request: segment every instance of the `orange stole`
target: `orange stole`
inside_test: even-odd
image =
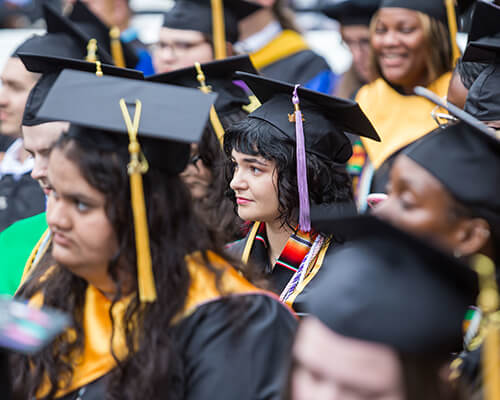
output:
[[[424,98],[414,95],[402,95],[396,91],[381,77],[373,82],[362,87],[357,94],[356,99],[362,109],[374,126],[381,138],[381,142],[376,142],[365,138],[361,138],[370,160],[376,169],[389,157],[395,152],[438,127],[436,123],[431,116],[431,112],[435,108],[435,104]],[[444,74],[426,88],[442,97],[446,96],[451,75],[451,71]]]
[[[86,294],[86,302],[84,308],[84,326],[85,336],[83,352],[75,359],[73,375],[70,385],[57,391],[56,397],[61,397],[86,385],[110,372],[117,365],[110,351],[110,345],[112,334],[112,324],[108,314],[112,302],[93,286],[89,285]],[[184,308],[180,314],[174,318],[174,324],[194,313],[199,306],[223,297],[216,286],[216,275],[206,268],[201,253],[195,253],[186,257],[187,266],[190,274],[191,280]],[[269,293],[253,286],[220,256],[212,252],[208,252],[208,257],[212,266],[219,270],[224,271],[220,279],[219,286],[225,295],[236,294]],[[133,295],[131,295],[118,302],[114,307],[113,316],[117,327],[112,346],[120,360],[126,358],[127,354],[124,337],[120,328],[123,314]],[[37,393],[37,399],[48,392],[50,384],[47,380]],[[34,305],[43,304],[42,295],[35,295],[29,302]],[[72,331],[67,333],[71,337]]]

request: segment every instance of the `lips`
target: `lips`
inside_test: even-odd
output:
[[[71,244],[71,240],[64,235],[56,232],[53,236],[53,242],[58,245],[62,247],[67,247]]]
[[[237,197],[236,200],[237,204],[240,205],[244,205],[248,204],[252,202],[252,200],[242,197]]]

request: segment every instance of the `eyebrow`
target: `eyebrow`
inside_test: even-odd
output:
[[[63,193],[65,192],[59,194],[64,197],[69,199],[82,201],[86,203],[93,204],[95,204],[99,201],[81,193],[75,192],[77,193]]]
[[[259,164],[263,166],[267,166],[267,163],[261,161],[256,158],[243,158],[243,161],[247,163],[255,163]]]

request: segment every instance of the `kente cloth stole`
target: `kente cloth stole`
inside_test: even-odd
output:
[[[276,271],[276,268],[284,268],[294,273],[298,270],[303,260],[310,250],[317,236],[317,232],[309,232],[297,231],[291,235],[279,257],[276,261],[274,272]],[[265,224],[262,223],[256,236],[255,240],[261,241],[267,249],[267,238],[265,232]]]

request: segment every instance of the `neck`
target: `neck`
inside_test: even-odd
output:
[[[275,260],[279,257],[285,246],[293,231],[287,225],[283,226],[279,220],[274,221],[270,223],[266,222],[266,233],[269,245],[269,249],[268,253],[270,262],[274,269]]]
[[[258,11],[257,11],[246,18],[239,23],[239,40],[244,40],[265,28],[267,25],[275,20],[275,18],[271,9],[272,8],[264,8]]]

